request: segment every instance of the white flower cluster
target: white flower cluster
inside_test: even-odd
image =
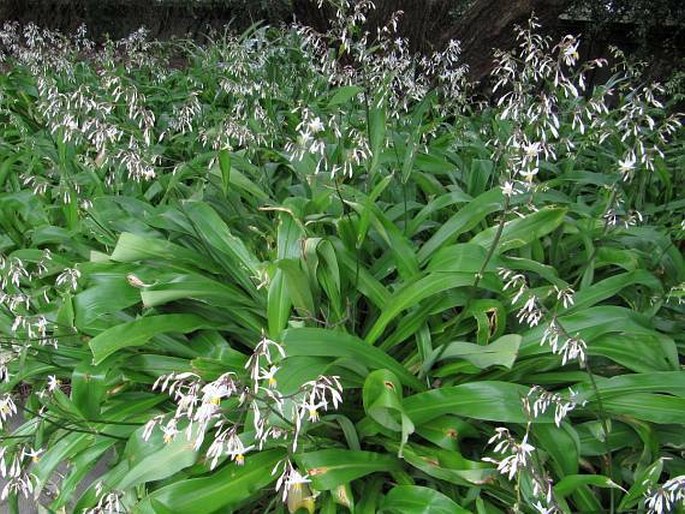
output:
[[[503,427],[497,427],[494,434],[489,440],[488,445],[495,444],[494,453],[504,455],[504,458],[497,460],[490,458],[483,458],[484,461],[497,464],[497,470],[511,480],[520,472],[529,466],[532,452],[536,449],[528,443],[528,433],[526,433],[520,442],[515,439],[507,428]]]
[[[10,374],[7,366],[13,358],[24,350],[26,344],[31,345],[35,343],[40,346],[51,345],[57,347],[57,339],[51,335],[51,324],[43,313],[44,306],[51,304],[51,292],[59,295],[63,285],[75,285],[80,274],[77,270],[68,268],[61,273],[52,285],[46,284],[43,279],[48,273],[48,268],[52,260],[52,255],[49,249],[44,249],[38,261],[26,262],[15,256],[6,257],[0,253],[0,310],[4,310],[13,320],[10,329],[13,335],[10,345],[4,347],[0,357],[0,379],[10,381]]]
[[[532,328],[536,326],[545,318],[545,312],[540,302],[540,298],[529,289],[524,275],[505,268],[498,268],[498,273],[504,282],[503,291],[513,290],[514,294],[511,300],[513,306],[525,296],[526,300],[517,313],[517,320],[521,323],[525,323]],[[548,344],[554,354],[561,355],[563,365],[575,360],[579,361],[580,365],[584,365],[586,359],[587,343],[578,335],[572,336],[566,332],[555,314],[553,314],[543,333],[540,345]],[[554,284],[553,289],[557,300],[565,310],[573,306],[575,293],[570,286],[561,287]]]
[[[685,475],[681,475],[668,480],[662,485],[655,489],[651,489],[646,493],[645,504],[648,514],[662,514],[674,511],[678,506],[685,507]]]
[[[116,491],[105,493],[103,492],[104,485],[102,482],[98,482],[95,488],[96,494],[99,498],[99,500],[95,507],[85,510],[83,514],[124,514],[128,511],[122,506],[121,499],[122,494]]]
[[[7,455],[7,448],[4,446],[0,446],[0,475],[5,482],[5,484],[0,494],[0,501],[4,501],[12,494],[20,494],[27,498],[31,496],[35,489],[38,483],[37,477],[29,471],[30,464],[37,461],[44,450],[37,450],[27,447],[21,447],[15,448],[12,456]]]
[[[508,129],[495,133],[491,142],[496,149],[494,153],[505,161],[502,187],[504,194],[508,196],[530,192],[536,188],[535,178],[540,171],[541,161],[554,162],[558,156],[568,154],[580,148],[596,147],[610,140],[616,147],[622,147],[622,158],[617,160],[616,168],[623,181],[630,181],[640,169],[654,171],[655,158],[665,156],[663,151],[671,137],[681,125],[680,115],[675,114],[664,117],[655,113],[664,109],[657,97],[665,92],[659,84],[652,84],[636,89],[632,85],[635,77],[627,70],[618,70],[609,84],[594,87],[588,90],[586,77],[592,70],[606,65],[606,60],[600,59],[583,63],[578,62],[579,39],[568,34],[553,48],[550,40],[536,32],[540,25],[533,16],[526,27],[518,27],[516,48],[510,51],[497,51],[492,77],[496,81],[492,92],[501,93],[496,105],[501,108],[500,119],[507,122]],[[623,55],[616,51],[614,58],[620,62],[625,62]],[[618,106],[609,108],[618,98]],[[571,130],[563,129],[570,124]]]
[[[526,279],[524,275],[505,268],[498,268],[498,273],[504,282],[503,292],[511,289],[516,291],[511,301],[514,306],[522,297],[526,296],[526,300],[517,313],[517,320],[521,323],[525,323],[532,327],[537,326],[544,316],[543,312],[539,304],[539,298],[529,290]]]
[[[444,114],[460,110],[466,102],[466,66],[459,64],[460,47],[458,42],[450,41],[444,50],[423,56],[410,53],[408,40],[398,36],[398,24],[403,11],[394,12],[386,24],[378,28],[375,37],[363,28],[370,12],[375,9],[375,4],[368,0],[354,2],[344,1],[328,1],[336,8],[336,13],[326,34],[319,33],[309,27],[298,26],[297,30],[320,73],[325,76],[332,85],[364,84],[368,91],[373,93],[375,101],[379,104],[387,102],[389,117],[398,118],[414,103],[422,100],[432,91],[437,92],[440,102],[439,110]]]
[[[540,345],[548,344],[554,354],[562,355],[562,365],[566,365],[569,362],[577,360],[582,367],[586,361],[587,347],[587,343],[578,335],[572,336],[567,333],[556,317],[554,317],[544,331]]]
[[[292,161],[302,161],[307,155],[316,160],[315,175],[322,171],[327,171],[333,179],[341,173],[345,177],[352,178],[355,169],[367,160],[371,154],[367,137],[364,133],[346,121],[341,122],[335,117],[323,120],[312,112],[309,107],[301,107],[290,111],[299,116],[300,121],[296,127],[297,133],[297,139],[286,142],[285,149]],[[331,151],[326,151],[329,146]]]
[[[531,480],[532,488],[532,493],[535,500],[533,506],[539,513],[550,514],[562,513],[554,497],[553,490],[553,483],[546,472],[536,464],[533,455],[536,449],[528,442],[530,427],[530,422],[527,427],[526,432],[521,441],[517,440],[506,427],[499,427],[495,429],[495,434],[489,439],[488,444],[495,445],[493,450],[495,454],[499,454],[503,456],[500,460],[487,457],[482,460],[496,464],[498,472],[511,481],[524,475]]]
[[[297,450],[298,442],[306,423],[318,421],[321,411],[338,408],[342,401],[342,387],[337,377],[320,376],[316,379],[305,383],[294,393],[286,395],[279,392],[276,377],[280,361],[286,356],[283,346],[263,336],[245,365],[249,378],[249,382],[242,382],[236,373],[228,372],[210,382],[203,381],[200,376],[190,372],[176,373],[159,377],[152,388],[169,393],[177,406],[173,416],[159,415],[151,419],[143,428],[143,438],[148,440],[157,426],[164,433],[163,440],[170,443],[179,433],[184,432],[188,440],[192,440],[194,448],[199,450],[208,434],[212,432],[212,439],[206,453],[211,468],[215,468],[223,457],[227,457],[239,465],[243,464],[247,453],[256,448],[260,450],[270,441],[287,440],[293,452]],[[237,410],[228,417],[222,403],[230,399],[237,399]],[[252,435],[242,434],[246,419],[250,419]],[[236,412],[241,415],[236,422]]]
[[[547,391],[539,385],[534,385],[522,400],[523,408],[526,413],[534,419],[546,412],[551,405],[554,405],[554,421],[556,426],[560,428],[562,420],[573,410],[579,405],[585,405],[585,401],[578,401],[577,393],[569,388],[569,394],[568,399],[564,399],[561,395]]]

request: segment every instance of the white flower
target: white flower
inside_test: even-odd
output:
[[[177,425],[176,419],[173,418],[165,425],[160,426],[161,429],[164,435],[163,438],[164,442],[168,444],[172,442],[175,438],[179,432]]]
[[[537,305],[537,297],[531,294],[517,314],[517,318],[520,323],[524,321],[531,327],[538,325],[544,315]]]
[[[516,442],[506,428],[498,427],[495,434],[487,443],[499,442],[494,449],[494,453],[508,454],[505,458],[500,461],[489,458],[482,459],[485,461],[497,464],[497,470],[511,480],[519,471],[527,466],[529,458],[535,448],[527,442],[528,432],[520,443]]]
[[[581,366],[585,363],[586,357],[587,344],[578,334],[572,337],[566,334],[566,333],[556,319],[555,317],[549,324],[543,333],[540,345],[549,344],[553,353],[558,355],[562,355],[562,364],[565,365],[568,361],[578,360]],[[559,343],[563,338],[563,344]]]
[[[157,415],[148,421],[144,426],[142,434],[142,439],[147,442],[151,436],[154,429],[164,419],[164,415]]]
[[[57,286],[68,284],[72,291],[76,290],[78,286],[77,282],[81,275],[80,271],[74,268],[66,268],[57,278],[55,284]]]
[[[647,509],[648,514],[660,514],[672,511],[679,503],[681,507],[685,506],[685,475],[681,475],[667,481],[660,487],[654,490],[650,490],[646,495],[645,505]]]
[[[49,392],[53,392],[58,389],[59,389],[61,385],[61,380],[57,379],[55,375],[49,375],[47,381],[47,389]]]
[[[324,402],[317,402],[311,395],[306,400],[301,403],[299,407],[299,417],[302,418],[306,416],[310,422],[315,422],[319,420],[319,409],[324,408]]]
[[[574,296],[575,292],[573,290],[570,286],[563,289],[558,288],[555,284],[554,288],[557,294],[557,300],[561,301],[564,308],[568,308],[574,305]]]
[[[316,134],[321,131],[324,130],[324,125],[320,119],[319,117],[315,117],[308,122],[307,127],[312,134]]]
[[[21,454],[22,459],[26,458],[30,458],[32,462],[36,463],[39,459],[41,454],[42,454],[46,451],[43,449],[39,449],[35,450],[32,448],[23,448]]]
[[[277,366],[270,366],[268,369],[262,367],[257,378],[259,380],[266,380],[268,388],[273,389],[277,387],[277,381],[275,377],[276,374],[280,368]]]
[[[283,471],[277,480],[276,485],[276,491],[282,491],[282,501],[286,502],[289,494],[292,494],[300,490],[304,485],[309,483],[310,481],[307,475],[303,475],[297,470],[293,466],[290,460],[278,462],[272,472],[272,476],[276,473],[279,467],[283,466]]]
[[[551,404],[555,406],[554,422],[557,427],[561,426],[561,421],[578,405],[585,405],[586,402],[579,402],[577,393],[569,388],[569,399],[565,400],[558,394],[549,392],[539,386],[535,385],[522,400],[524,410],[535,418],[545,413]],[[530,402],[534,397],[534,401],[531,408]]]
[[[619,171],[622,175],[625,181],[629,178],[635,168],[636,158],[634,154],[630,154],[624,159],[618,161]]]
[[[10,394],[6,393],[0,400],[0,428],[2,428],[5,422],[10,418],[17,413],[17,408]]]
[[[237,387],[234,378],[236,373],[229,372],[222,375],[214,381],[203,386],[201,390],[203,394],[202,399],[202,403],[212,403],[218,406],[222,399],[230,397],[233,394],[237,392]]]

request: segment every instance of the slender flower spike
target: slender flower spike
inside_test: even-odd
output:
[[[76,290],[78,286],[78,281],[81,276],[81,272],[74,268],[67,268],[58,276],[55,282],[56,286],[68,285],[72,291]]]
[[[489,439],[488,444],[497,443],[494,449],[495,453],[506,455],[502,460],[498,461],[496,459],[486,458],[483,460],[497,464],[497,469],[501,474],[506,476],[510,481],[521,470],[527,468],[530,458],[535,448],[527,442],[528,436],[527,432],[520,443],[515,440],[507,429],[503,427],[498,427],[494,436]]]

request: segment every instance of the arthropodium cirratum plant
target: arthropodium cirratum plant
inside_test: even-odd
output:
[[[369,2],[343,3],[329,34],[301,26],[281,31],[264,27],[202,47],[180,42],[188,66],[174,71],[164,64],[167,48],[146,42],[144,31],[97,49],[81,30],[71,39],[33,26],[6,25],[0,36],[9,73],[2,78],[1,253],[2,393],[0,415],[6,434],[0,454],[4,501],[34,494],[53,510],[81,512],[174,512],[320,510],[411,512],[416,502],[452,512],[618,510],[665,511],[682,500],[683,375],[679,363],[682,348],[684,264],[675,242],[681,240],[682,130],[663,107],[658,86],[635,88],[631,68],[615,74],[606,85],[586,85],[586,72],[603,61],[577,65],[577,38],[566,37],[556,46],[535,33],[534,21],[520,32],[517,51],[497,54],[494,76],[498,96],[494,106],[469,106],[456,44],[430,58],[414,59],[394,32],[394,19],[374,37],[362,31]],[[110,469],[91,483],[83,478],[97,459],[108,460]],[[17,429],[7,424],[21,409],[24,420]]]

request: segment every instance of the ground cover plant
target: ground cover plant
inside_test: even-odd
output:
[[[148,42],[143,29],[124,40],[96,47],[82,30],[72,36],[7,23],[0,34],[0,343],[1,500],[17,513],[19,496],[38,498],[45,512],[207,513],[212,512],[669,512],[685,500],[685,379],[681,362],[685,346],[685,267],[681,250],[685,223],[684,134],[659,85],[641,83],[639,67],[628,65],[617,50],[609,61],[577,62],[577,37],[554,43],[538,35],[535,20],[518,30],[516,51],[496,53],[493,102],[473,102],[455,44],[429,57],[410,56],[405,41],[395,38],[395,18],[375,35],[362,31],[371,2],[340,3],[337,19],[324,35],[306,27],[254,27],[242,35],[214,34],[211,44]],[[588,89],[586,76],[601,65],[614,68],[608,83]],[[85,479],[98,460],[108,468],[97,480]]]

